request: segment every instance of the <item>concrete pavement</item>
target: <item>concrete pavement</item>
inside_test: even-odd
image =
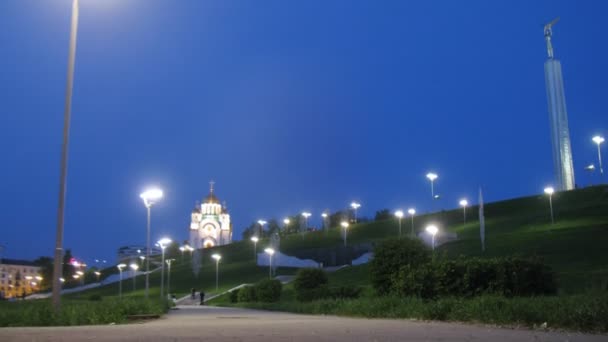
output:
[[[0,328],[0,341],[168,341],[312,341],[316,342],[327,341],[608,341],[608,336],[496,328],[485,326],[435,322],[423,322],[403,320],[342,318],[330,316],[317,316],[204,306],[180,306],[161,319],[148,322],[123,325],[35,328]]]

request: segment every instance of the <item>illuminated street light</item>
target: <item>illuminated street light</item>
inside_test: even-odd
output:
[[[212,258],[216,260],[216,292],[218,291],[219,279],[219,262],[221,258],[221,255],[217,254],[213,254],[212,257]]]
[[[267,248],[263,251],[269,255],[269,277],[271,280],[272,276],[272,258],[275,252],[276,251],[272,248]]]
[[[412,238],[415,234],[414,229],[414,217],[416,213],[416,210],[413,208],[409,208],[408,211],[408,213],[411,217],[411,232]]]
[[[554,224],[554,218],[552,202],[552,196],[554,193],[554,188],[552,187],[546,187],[543,192],[549,196],[550,211],[551,219],[551,224]]]
[[[399,232],[399,236],[400,238],[402,234],[400,233],[402,232],[401,225],[401,221],[404,215],[403,211],[402,210],[398,210],[395,212],[395,216],[398,218]]]
[[[435,248],[435,235],[437,234],[438,230],[438,228],[434,225],[430,225],[426,227],[426,232],[428,232],[432,237],[432,250],[436,249]]]
[[[257,235],[262,236],[263,236],[263,228],[265,224],[266,224],[268,223],[264,220],[258,220],[257,222],[260,226],[259,234]]]
[[[343,234],[343,238],[344,246],[348,245],[347,244],[347,230],[349,226],[349,223],[346,221],[342,221],[341,223],[341,227],[342,227],[344,231]]]
[[[250,240],[254,243],[254,260],[256,263],[257,265],[257,243],[259,240],[260,239],[256,236],[252,236]]]
[[[428,173],[427,173],[426,177],[430,180],[431,186],[431,194],[433,198],[436,198],[434,192],[434,182],[438,177],[438,175],[432,172]]]
[[[119,296],[121,299],[122,295],[122,275],[123,267],[124,269],[127,265],[123,263],[116,265],[117,269],[118,267],[119,273]]]
[[[132,263],[128,266],[132,269],[133,275],[133,291],[137,290],[136,289],[136,282],[137,270],[139,269],[139,265],[135,263]]]
[[[150,271],[149,267],[150,259],[150,248],[151,250],[150,242],[151,208],[153,204],[154,204],[163,197],[163,191],[157,188],[152,188],[140,194],[140,198],[142,199],[147,210],[147,219],[146,252],[146,265],[145,288],[145,296],[148,300],[149,292],[149,275]]]
[[[164,296],[164,278],[165,250],[168,245],[172,242],[172,240],[168,238],[161,238],[157,243],[161,249],[162,256],[161,257],[161,283],[160,296],[162,300]]]
[[[167,276],[167,294],[170,295],[170,281],[171,267],[172,261],[175,259],[169,259],[165,261],[167,265],[168,269]]]
[[[602,164],[601,151],[600,146],[605,140],[603,137],[599,136],[595,136],[592,138],[593,142],[597,144],[599,168],[600,168],[600,174],[603,175],[603,169]]]
[[[97,271],[95,271],[94,274],[95,274],[97,278],[97,281],[99,284],[101,272]]]
[[[350,205],[353,209],[354,211],[354,222],[356,225],[357,221],[357,211],[361,206],[361,204],[353,201]]]
[[[461,199],[459,203],[460,205],[463,209],[463,216],[464,220],[463,220],[466,225],[466,208],[468,205],[468,201],[465,199]]]
[[[183,263],[184,258],[184,254],[185,248],[184,246],[180,246],[179,249],[181,253],[181,262]]]
[[[306,231],[308,230],[308,219],[312,214],[309,212],[303,212],[302,215],[305,219],[305,226],[303,232],[302,230],[302,234]]]
[[[284,225],[283,231],[286,232],[288,231],[288,227],[291,222],[289,218],[285,218],[283,221]]]
[[[323,229],[325,230],[326,234],[329,228],[329,214],[327,212],[323,212],[321,215],[323,222]]]

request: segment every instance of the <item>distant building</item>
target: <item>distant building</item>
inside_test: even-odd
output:
[[[141,256],[146,257],[146,247],[141,245],[130,245],[128,246],[123,246],[118,249],[118,262],[124,262],[137,259]],[[153,246],[150,250],[150,256],[161,255],[161,249]]]
[[[39,290],[40,290],[41,272],[41,268],[30,261],[24,260],[6,259],[4,258],[0,260],[0,297],[5,298],[13,298],[28,295]]]
[[[191,223],[189,228],[190,236],[190,246],[196,249],[206,248],[228,244],[232,242],[232,226],[229,213],[225,205],[221,205],[219,199],[215,196],[213,186],[215,182],[210,182],[210,194],[204,199],[202,204],[197,204],[191,214]]]

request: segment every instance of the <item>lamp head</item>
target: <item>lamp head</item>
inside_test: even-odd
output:
[[[137,271],[139,267],[140,266],[134,263],[130,264],[129,266],[132,270]]]
[[[408,214],[413,215],[411,216],[415,215],[416,211],[414,208],[409,208],[408,210]]]
[[[594,142],[599,145],[600,144],[604,142],[606,140],[601,136],[597,135],[592,138],[593,142]]]
[[[263,251],[266,253],[272,256],[275,252],[276,251],[272,248],[267,248]]]
[[[341,225],[343,228],[347,228],[349,227],[349,223],[345,221],[343,221],[342,220]]]
[[[264,220],[258,220],[257,223],[262,226],[266,224],[267,222]]]
[[[259,238],[256,236],[252,236],[250,239],[251,241],[255,243],[259,241]]]
[[[459,203],[460,205],[460,206],[464,207],[468,206],[468,201],[466,199],[462,199],[462,201],[461,199]]]
[[[353,202],[350,204],[352,208],[356,210],[357,209],[362,206],[360,205],[362,204],[355,202]]]
[[[122,271],[122,269],[126,267],[126,264],[122,263],[120,265],[119,263],[116,267],[121,271]]]
[[[283,221],[283,222],[285,225],[289,225],[290,224],[290,220],[287,218],[286,217]]]
[[[219,261],[221,259],[221,255],[217,254],[213,254],[212,257],[214,259],[217,261]]]
[[[585,170],[590,171],[594,171],[595,169],[595,168],[594,164],[591,164],[587,166],[586,165]]]
[[[155,203],[163,197],[163,192],[161,189],[155,188],[151,188],[140,194],[140,199],[141,197],[147,207],[148,207]]]
[[[432,172],[431,172],[426,175],[426,177],[431,181],[433,181],[438,178],[438,175]]]
[[[437,234],[438,230],[438,228],[434,225],[428,225],[425,230],[430,234],[434,236],[435,235]]]
[[[161,239],[157,242],[160,248],[164,250],[172,241],[171,239],[165,237]]]
[[[324,218],[327,218],[328,216],[329,215],[325,212],[324,212],[320,215]]]
[[[398,218],[402,218],[404,215],[403,211],[402,210],[398,210],[395,212],[395,216]]]
[[[546,187],[544,190],[545,194],[550,195],[550,197],[553,193],[554,195],[554,188],[552,187]]]
[[[311,215],[311,213],[309,212],[303,212],[302,215],[303,216],[306,218],[310,217]]]

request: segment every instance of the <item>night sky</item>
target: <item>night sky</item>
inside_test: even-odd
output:
[[[182,242],[186,238],[193,203],[207,195],[210,179],[216,180],[216,195],[229,206],[237,239],[250,222],[311,210],[317,227],[322,209],[340,210],[356,199],[362,203],[360,215],[372,217],[377,209],[415,206],[421,213],[438,207],[455,208],[463,195],[476,203],[478,186],[483,186],[486,202],[539,193],[553,178],[543,64],[546,58],[543,25],[558,15],[562,18],[554,29],[555,54],[562,61],[577,184],[582,186],[599,180],[584,172],[585,165],[597,162],[597,151],[591,139],[594,134],[608,135],[606,100],[608,72],[606,34],[607,1],[425,1],[326,1],[81,0],[73,105],[64,247],[87,262],[99,257],[114,261],[118,246],[145,243],[146,213],[139,195],[148,185],[160,185],[166,196],[152,211],[152,239],[167,235]],[[51,256],[54,248],[71,0],[1,0],[0,5],[0,209],[1,239],[5,257],[32,259],[41,255]],[[437,171],[436,190],[443,196],[439,204],[432,204],[427,171]]]

